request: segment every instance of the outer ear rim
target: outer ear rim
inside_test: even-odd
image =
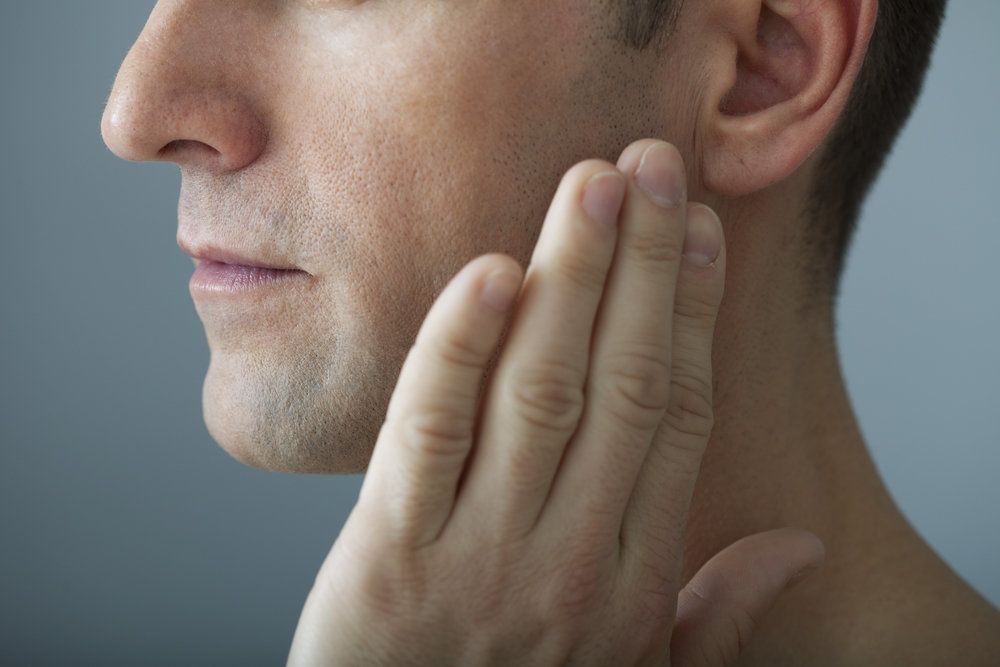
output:
[[[834,68],[824,67],[829,74],[821,73],[791,98],[754,113],[738,116],[725,115],[720,109],[722,100],[736,82],[734,49],[727,50],[732,57],[732,71],[727,73],[725,84],[704,99],[710,130],[705,136],[703,154],[700,161],[702,168],[701,180],[710,191],[729,197],[745,196],[764,189],[791,176],[825,141],[846,109],[866,56],[878,13],[878,0],[840,0],[847,5],[836,11],[849,11],[844,27],[845,39],[851,39],[850,52],[836,57],[844,64]],[[735,40],[731,43],[741,49],[742,43]],[[822,49],[829,54],[830,49],[821,44]]]

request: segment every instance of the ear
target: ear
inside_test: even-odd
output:
[[[864,59],[876,19],[878,0],[717,0],[705,16],[713,35],[724,48],[708,49],[707,89],[701,110],[702,179],[709,190],[728,196],[742,196],[765,188],[791,175],[827,137],[845,108]]]

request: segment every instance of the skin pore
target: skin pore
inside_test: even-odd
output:
[[[288,472],[349,473],[364,471],[406,352],[436,295],[466,262],[486,252],[504,252],[526,267],[559,176],[573,163],[596,156],[613,162],[624,147],[639,137],[661,137],[678,146],[687,164],[690,199],[709,203],[724,221],[728,253],[727,284],[713,349],[715,426],[695,495],[686,547],[688,575],[724,546],[743,535],[783,525],[810,529],[827,545],[826,566],[784,598],[756,634],[744,664],[952,664],[956,645],[987,659],[986,636],[1000,624],[994,611],[927,549],[892,504],[866,451],[840,373],[829,300],[818,296],[809,281],[800,211],[815,169],[809,154],[823,137],[793,144],[802,153],[761,184],[720,165],[733,154],[704,121],[710,93],[734,84],[714,68],[737,48],[699,30],[712,11],[759,3],[716,0],[683,15],[662,51],[634,52],[616,40],[614,14],[601,3],[576,0],[416,0],[231,2],[160,0],[121,68],[101,126],[110,149],[126,159],[175,161],[182,169],[178,239],[191,248],[216,246],[307,271],[312,277],[302,288],[250,303],[204,297],[195,300],[212,353],[203,394],[206,427],[228,454],[249,465]],[[727,102],[741,114],[787,92],[753,85],[753,77],[739,77],[749,92]],[[784,24],[765,11],[771,28]],[[795,76],[780,85],[805,85]]]

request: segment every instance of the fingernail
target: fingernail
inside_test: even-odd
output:
[[[616,226],[625,191],[625,179],[618,171],[608,171],[599,173],[591,177],[585,186],[581,202],[582,207],[589,217],[601,224],[608,226]]]
[[[481,300],[487,305],[500,312],[506,312],[511,306],[520,288],[520,280],[508,270],[501,269],[494,271],[488,275],[484,282],[480,296]]]
[[[658,142],[647,148],[642,157],[635,176],[637,184],[648,196],[661,206],[672,208],[678,206],[683,200],[685,190],[683,160],[675,146],[664,142]]]
[[[698,266],[709,266],[715,262],[721,250],[722,238],[722,231],[720,219],[711,208],[704,206],[693,206],[688,210],[687,225],[683,249],[683,256],[689,261]]]

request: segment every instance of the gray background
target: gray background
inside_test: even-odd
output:
[[[3,131],[0,185],[0,660],[4,664],[127,664],[160,665],[283,664],[307,587],[357,497],[361,477],[288,476],[251,469],[231,460],[205,433],[199,393],[209,354],[186,287],[192,264],[174,245],[179,174],[174,165],[134,165],[114,158],[100,141],[99,119],[118,65],[142,26],[154,0],[4,2],[0,11],[0,127]],[[1000,301],[996,293],[1000,226],[994,203],[1000,175],[1000,135],[995,124],[1000,95],[995,72],[1000,59],[1000,4],[993,0],[953,0],[924,96],[868,205],[844,283],[838,334],[849,388],[876,460],[896,499],[925,538],[972,584],[1000,605],[1000,417],[997,410],[1000,393]]]

